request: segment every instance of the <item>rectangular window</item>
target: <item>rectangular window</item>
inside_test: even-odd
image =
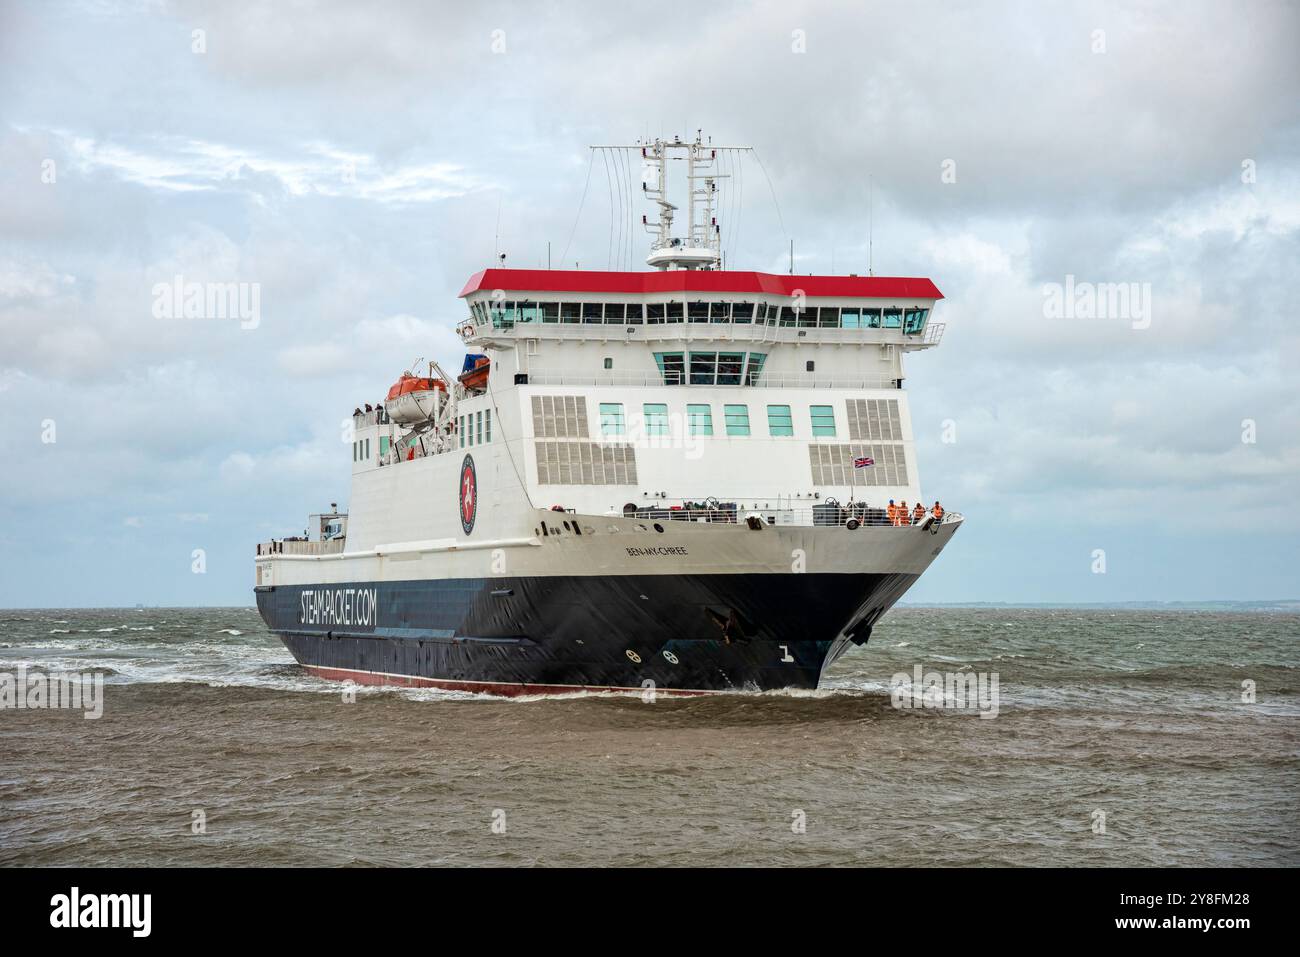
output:
[[[643,320],[643,306],[639,303],[627,304],[626,309],[626,322],[629,324],[642,324]]]
[[[576,323],[580,322],[580,304],[565,302],[560,305],[560,318],[562,323]]]
[[[712,303],[710,306],[710,321],[714,323],[725,323],[730,321],[730,303]]]
[[[817,436],[836,436],[834,411],[832,406],[815,405],[810,407],[812,428],[812,435]]]
[[[386,458],[389,451],[390,443],[390,437],[386,436],[381,436],[379,439],[379,454],[381,459]]]
[[[711,407],[707,404],[688,404],[687,411],[689,434],[694,435],[702,435],[713,436],[711,413]]]
[[[690,355],[690,385],[713,385],[716,379],[717,353],[713,352],[703,353],[693,351]]]
[[[688,304],[688,318],[691,323],[704,323],[708,322],[709,310],[709,304],[706,302],[692,302]]]
[[[754,309],[754,305],[750,303],[741,303],[733,305],[733,322],[737,324],[748,324],[752,322]]]
[[[601,431],[602,435],[621,435],[625,434],[624,406],[620,403],[600,403],[600,411]]]
[[[660,324],[664,323],[665,315],[665,304],[658,304],[650,303],[645,306],[646,312],[646,320],[647,324]]]
[[[543,323],[557,323],[559,320],[559,304],[554,302],[541,303],[542,317]]]
[[[717,384],[739,386],[742,380],[742,371],[745,355],[744,353],[718,353]]]
[[[643,409],[646,435],[669,435],[667,408],[666,404],[656,403],[645,403]]]
[[[750,429],[747,405],[733,405],[729,404],[724,406],[726,432],[727,436],[750,436]]]
[[[682,353],[655,353],[655,358],[665,385],[680,385],[685,383],[685,372],[684,357]]]
[[[884,328],[900,328],[902,324],[902,309],[897,307],[884,307]]]
[[[824,328],[836,328],[840,326],[839,317],[839,309],[832,307],[821,307],[819,315],[818,326]]]
[[[458,418],[457,427],[457,431],[459,439],[459,448],[465,448],[465,418],[463,415]]]
[[[745,385],[749,386],[753,386],[757,384],[762,372],[763,366],[766,358],[766,354],[756,353],[748,353],[748,362],[745,374]]]
[[[602,307],[600,303],[587,303],[582,305],[582,315],[584,323],[590,323],[599,324],[602,320]]]
[[[856,308],[843,308],[841,311],[841,328],[860,328],[860,310]]]
[[[483,413],[480,411],[476,413],[476,439],[475,444],[482,444],[483,440]]]
[[[793,436],[793,430],[790,406],[786,405],[767,405],[767,411],[769,426],[769,435],[774,436]]]
[[[353,460],[355,463],[358,459],[358,444],[355,440],[352,444]]]
[[[491,408],[484,411],[485,420],[485,442],[491,442]]]

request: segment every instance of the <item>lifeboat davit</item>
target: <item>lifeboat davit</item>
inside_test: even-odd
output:
[[[488,381],[490,361],[487,356],[479,355],[467,355],[463,372],[458,378],[466,390],[477,392],[486,390]]]
[[[394,422],[405,424],[434,420],[446,398],[447,385],[441,379],[418,377],[406,371],[389,390],[384,406],[387,413]]]

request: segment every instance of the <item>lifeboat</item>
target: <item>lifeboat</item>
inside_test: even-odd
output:
[[[490,361],[487,356],[470,354],[466,356],[462,374],[457,378],[467,391],[478,392],[486,390],[488,380]]]
[[[415,376],[406,371],[389,390],[384,406],[390,418],[396,423],[405,424],[434,420],[446,397],[447,385],[440,379]]]

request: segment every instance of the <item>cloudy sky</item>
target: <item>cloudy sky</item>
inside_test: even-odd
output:
[[[599,268],[645,255],[646,237],[626,230],[614,187],[586,147],[704,129],[719,142],[754,145],[758,159],[738,164],[727,212],[729,265],[783,272],[794,237],[798,272],[866,272],[869,183],[873,183],[875,274],[932,277],[944,292],[942,347],[910,358],[908,376],[924,493],[966,513],[969,522],[908,600],[1091,601],[1300,598],[1300,339],[1294,289],[1300,254],[1300,6],[1295,3],[734,3],[14,3],[0,3],[0,605],[251,604],[253,542],[301,530],[305,514],[346,498],[351,459],[339,423],[419,355],[458,364],[459,287],[500,250],[514,266],[544,265],[548,240],[558,261]],[[258,283],[260,322],[156,317],[154,287],[179,275],[187,281]],[[1135,283],[1151,295],[1147,315],[1052,317],[1044,290],[1073,283]],[[193,550],[205,551],[206,573],[192,573]]]

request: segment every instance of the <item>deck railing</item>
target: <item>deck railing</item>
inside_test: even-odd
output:
[[[342,553],[344,549],[344,538],[338,538],[325,541],[310,541],[295,539],[274,540],[257,544],[256,554],[260,556],[275,555],[321,555]]]

